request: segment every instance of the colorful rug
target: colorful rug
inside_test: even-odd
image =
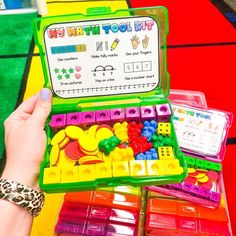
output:
[[[169,12],[169,22],[170,28],[167,42],[168,44],[168,68],[171,78],[171,89],[177,89],[198,90],[204,92],[209,106],[215,108],[231,111],[236,117],[236,108],[233,102],[234,87],[233,87],[235,75],[236,31],[232,24],[226,18],[210,1],[206,0],[191,1],[187,0],[177,1],[179,0],[148,0],[144,1],[136,0],[130,0],[129,3],[132,7],[142,7],[147,6],[162,5],[167,7]],[[0,31],[0,80],[1,84],[0,97],[2,103],[0,107],[0,156],[4,149],[3,137],[3,121],[14,109],[18,101],[25,99],[39,90],[43,85],[43,78],[39,55],[37,49],[31,55],[34,45],[31,41],[32,39],[32,20],[37,15],[33,14],[24,15],[6,16],[0,15],[1,26]],[[231,144],[227,146],[227,150],[225,160],[223,163],[225,185],[232,225],[235,233],[236,217],[236,210],[235,199],[236,193],[232,183],[236,181],[234,164],[236,152],[236,123],[234,122],[229,134]],[[94,6],[94,1],[58,1],[48,0],[49,15],[77,12],[85,12],[85,8]],[[41,235],[48,235],[47,231],[39,230],[42,224],[43,219],[34,224],[32,236]],[[127,7],[126,1],[111,1],[113,9]],[[97,1],[98,6],[103,6],[107,5],[108,1]]]
[[[19,96],[19,91],[22,97],[24,93],[24,89],[20,92],[20,89],[24,75],[26,72],[26,63],[29,57],[30,46],[32,39],[32,20],[36,17],[36,13],[30,13],[32,14],[12,15],[0,15],[0,21],[1,23],[0,32],[0,82],[1,86],[0,93],[1,104],[0,109],[0,156],[1,158],[4,148],[4,134],[3,123],[6,118],[14,109],[17,103],[17,102]]]

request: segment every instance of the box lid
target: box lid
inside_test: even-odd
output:
[[[169,92],[169,75],[166,69],[166,36],[168,32],[168,20],[166,8],[160,7],[129,9],[125,9],[112,12],[109,7],[87,8],[87,15],[79,14],[40,18],[35,21],[34,26],[35,39],[36,43],[39,48],[43,67],[45,83],[45,87],[51,88],[53,92],[53,111],[56,112],[69,109],[74,110],[85,110],[92,107],[98,109],[102,106],[103,108],[107,106],[111,107],[117,104],[135,105],[158,98],[165,98]]]

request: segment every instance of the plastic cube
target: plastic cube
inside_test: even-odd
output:
[[[61,181],[62,183],[77,182],[79,178],[79,175],[78,166],[75,166],[71,167],[61,168]]]
[[[51,167],[49,168],[45,168],[44,170],[43,183],[45,184],[60,183],[61,179],[60,168],[56,167]]]
[[[112,167],[113,171],[113,177],[128,176],[130,175],[129,168],[129,163],[124,161],[115,161],[117,162],[113,162],[112,165],[113,169]]]
[[[193,185],[185,182],[182,184],[182,189],[187,192],[189,192]]]
[[[141,116],[139,107],[129,107],[131,108],[126,108],[126,121],[135,121],[139,122],[140,120],[140,116]]]
[[[196,167],[195,165],[196,168],[205,169],[205,160],[197,159],[196,160]]]
[[[95,179],[95,165],[91,164],[89,165],[80,165],[79,168],[79,181],[94,181]]]
[[[67,116],[67,125],[75,125],[77,126],[81,124],[81,114],[80,112],[76,112],[74,113],[68,113]]]
[[[110,111],[108,110],[99,110],[95,112],[96,116],[96,121],[98,124],[103,123],[109,123],[110,121]]]
[[[178,175],[182,173],[183,173],[183,168],[181,167],[180,166],[179,160],[177,159],[165,159],[164,161],[163,159],[164,165],[164,175]]]
[[[52,129],[56,129],[63,128],[66,126],[66,114],[59,114],[57,115],[53,115],[52,117],[49,125]]]
[[[111,163],[97,163],[99,164],[95,164],[95,174],[97,179],[100,178],[111,178],[112,176],[112,174]]]
[[[159,159],[173,159],[175,158],[173,150],[173,148],[169,146],[164,146],[162,147],[158,147],[158,155]]]
[[[220,203],[221,199],[221,194],[220,193],[212,192],[211,191],[210,200],[215,202]]]
[[[160,105],[156,105],[157,119],[157,121],[162,122],[168,122],[170,121],[171,113],[172,115],[171,110],[169,104],[162,104]]]
[[[141,117],[142,121],[147,120],[156,120],[156,114],[155,107],[153,106],[144,106],[142,107],[141,108]]]
[[[125,109],[119,108],[117,109],[111,109],[110,112],[110,119],[112,123],[121,122],[123,122],[125,119]]]
[[[146,167],[145,162],[144,160],[136,161],[138,160],[134,160],[129,162],[130,170],[130,175],[133,176],[146,176]]]
[[[158,127],[157,131],[158,135],[166,136],[170,136],[171,134],[171,127],[170,123],[166,123],[160,122],[158,123]]]
[[[147,174],[149,176],[163,176],[164,174],[163,161],[161,160],[148,160],[147,162],[146,160]]]
[[[81,124],[84,125],[91,125],[95,124],[95,112],[82,112],[81,115]]]

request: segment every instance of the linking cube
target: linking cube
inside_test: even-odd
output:
[[[105,123],[109,123],[110,121],[110,110],[99,110],[95,112],[96,120],[96,121],[98,124]]]
[[[156,114],[155,107],[153,106],[142,106],[141,109],[141,118],[143,121],[146,120],[156,120]]]
[[[146,160],[146,164],[147,174],[149,176],[163,176],[164,174],[164,169],[163,164],[164,164],[162,160],[148,160],[147,162]]]
[[[221,194],[216,192],[212,192],[211,191],[210,200],[215,202],[220,203],[221,199]]]
[[[111,109],[110,112],[110,119],[112,123],[121,122],[125,121],[125,109],[121,108],[113,108],[115,109]]]
[[[91,112],[93,111],[89,112],[81,112],[81,124],[85,126],[90,125],[94,125],[95,123],[95,112]]]
[[[191,157],[189,156],[185,156],[185,159],[188,166],[188,167],[192,168],[190,167],[194,168],[196,164],[196,158]]]
[[[161,105],[156,105],[157,118],[158,122],[169,122],[170,120],[171,114],[171,110],[169,104],[159,104]]]
[[[126,108],[126,121],[131,122],[129,121],[134,121],[139,122],[141,117],[140,111],[139,107],[130,107]]]
[[[129,163],[126,161],[116,161],[112,163],[113,177],[129,176],[130,174],[129,167]]]
[[[93,164],[89,164],[91,165],[80,165],[79,168],[79,181],[94,181],[95,179],[95,165]]]
[[[130,175],[133,176],[146,176],[146,168],[145,161],[143,160],[133,160],[129,162],[130,168]]]
[[[195,168],[204,169],[205,169],[205,160],[197,159],[196,158],[196,163]]]
[[[49,126],[53,129],[56,130],[54,129],[64,128],[66,125],[66,114],[60,114],[56,115],[53,115],[50,122]]]
[[[61,173],[60,173],[61,171],[59,167],[52,167],[48,168],[45,168],[44,170],[43,183],[45,184],[49,184],[60,183],[61,181]]]
[[[64,183],[74,182],[78,182],[79,178],[79,173],[78,166],[74,166],[70,167],[67,167],[61,168],[61,182]]]
[[[67,123],[68,127],[69,125],[73,125],[77,126],[81,124],[81,113],[79,112],[75,112],[73,113],[68,113],[67,116]]]
[[[174,149],[170,146],[161,146],[163,147],[158,147],[158,155],[159,159],[174,159],[175,157],[173,150]]]
[[[164,174],[167,175],[178,175],[183,173],[183,168],[181,167],[180,166],[179,160],[177,159],[168,159],[170,160],[166,160],[162,161],[164,162]]]
[[[157,131],[158,135],[166,136],[170,136],[171,134],[171,126],[169,122],[165,123],[161,122],[158,123],[158,127]]]
[[[112,176],[112,172],[111,163],[107,162],[109,163],[99,163],[95,164],[95,174],[97,179],[100,178],[111,178]]]

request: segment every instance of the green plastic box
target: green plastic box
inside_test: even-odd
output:
[[[131,107],[152,106],[160,104],[171,104],[167,98],[169,91],[169,76],[166,66],[166,38],[168,31],[168,16],[167,9],[163,7],[125,9],[112,12],[109,7],[87,8],[87,15],[79,14],[40,18],[34,22],[34,33],[36,45],[39,47],[45,81],[45,87],[51,88],[53,92],[53,105],[51,114],[46,125],[48,143],[44,159],[41,165],[40,176],[40,187],[47,192],[59,192],[89,190],[101,187],[112,187],[122,185],[130,185],[137,186],[179,183],[186,177],[187,169],[183,155],[178,146],[171,116],[172,142],[175,156],[179,161],[181,173],[151,176],[128,176],[104,178],[96,178],[92,181],[81,181],[65,183],[58,181],[54,183],[44,183],[44,169],[50,167],[49,153],[51,148],[50,141],[54,134],[48,125],[52,115],[79,112]]]

